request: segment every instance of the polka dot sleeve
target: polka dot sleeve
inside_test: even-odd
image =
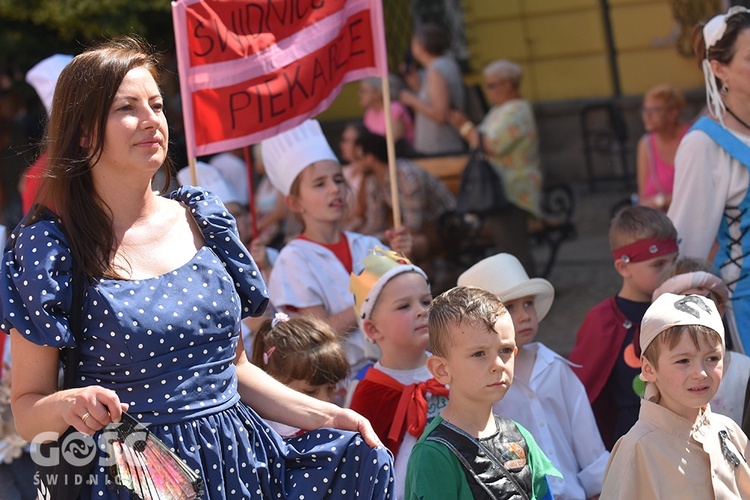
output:
[[[68,316],[72,300],[71,269],[72,261],[68,245],[57,220],[44,219],[25,227],[19,227],[14,234],[15,244],[4,253],[0,275],[0,327],[5,333],[14,327],[27,339],[35,344],[54,347],[72,347],[75,342],[69,330]]]
[[[218,197],[202,188],[184,186],[173,192],[170,196],[188,206],[205,239],[206,243],[222,261],[227,271],[232,277],[242,303],[242,317],[261,315],[268,303],[268,295],[265,284],[258,269],[249,252],[239,239],[235,221]]]

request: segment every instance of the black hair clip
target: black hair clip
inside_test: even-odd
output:
[[[736,454],[731,450],[727,444],[728,440],[731,444],[728,434],[724,429],[718,432],[719,437],[721,449],[723,454],[730,464],[732,464],[735,468],[740,465],[740,461]]]

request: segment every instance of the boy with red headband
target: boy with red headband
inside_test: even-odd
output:
[[[618,438],[627,433],[637,420],[644,384],[639,378],[640,368],[638,341],[638,329],[663,270],[672,264],[677,255],[677,232],[669,219],[662,211],[642,206],[632,206],[617,212],[611,223],[609,237],[615,268],[624,281],[618,294],[605,300],[590,310],[578,331],[576,343],[569,357],[575,371],[585,386],[605,445],[610,451]]]

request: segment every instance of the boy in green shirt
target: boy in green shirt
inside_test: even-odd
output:
[[[428,323],[431,355],[426,364],[437,381],[450,387],[449,403],[427,428],[413,449],[408,464],[405,491],[405,499],[428,500],[442,498],[469,499],[478,498],[546,500],[551,498],[546,475],[561,475],[536,444],[532,436],[522,427],[511,420],[492,415],[492,404],[503,398],[513,380],[514,360],[517,350],[512,320],[502,303],[495,295],[475,287],[456,287],[434,299],[430,308]]]

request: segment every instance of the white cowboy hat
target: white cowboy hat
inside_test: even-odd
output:
[[[38,63],[27,72],[25,78],[27,82],[35,89],[49,114],[51,111],[55,86],[60,74],[67,64],[72,61],[73,55],[55,54]]]
[[[226,180],[219,169],[205,162],[199,161],[196,164],[197,181],[199,186],[214,194],[225,204],[232,202],[241,203],[240,198],[235,189]],[[189,167],[186,166],[177,172],[177,180],[182,185],[192,185]]]
[[[507,253],[499,253],[478,262],[459,276],[457,284],[461,286],[475,286],[495,294],[501,301],[506,302],[529,296],[533,297],[538,320],[541,321],[548,313],[554,298],[554,288],[547,280],[540,278],[529,278],[523,266],[515,256]]]

